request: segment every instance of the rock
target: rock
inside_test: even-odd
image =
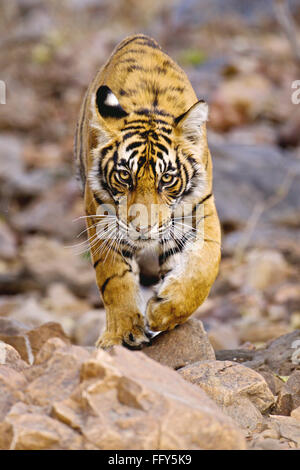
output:
[[[299,329],[300,327],[300,311],[298,312],[293,312],[290,319],[290,323],[292,328],[295,329]]]
[[[130,351],[120,346],[114,348],[109,352],[94,349],[91,353],[79,346],[70,346],[58,338],[50,338],[37,355],[35,363],[21,374],[5,366],[0,366],[0,448],[7,449],[157,449],[245,449],[245,443],[243,434],[230,418],[223,414],[216,404],[200,389],[186,382],[175,372],[146,357],[143,353]]]
[[[229,131],[226,135],[226,141],[237,144],[248,145],[259,145],[263,144],[272,145],[276,145],[277,141],[277,136],[275,127],[266,122],[258,122],[248,125],[240,126]]]
[[[74,223],[74,219],[80,214],[74,213],[74,203],[80,195],[78,184],[73,179],[59,183],[54,186],[50,186],[48,190],[43,192],[41,196],[12,217],[12,221],[17,230],[24,233],[29,232],[37,232],[54,236],[59,237],[64,240],[69,240],[76,239],[76,237],[84,228],[82,221]]]
[[[132,352],[116,346],[110,353],[100,350],[93,352],[88,360],[83,363],[81,371],[81,384],[71,397],[63,402],[55,404],[55,414],[65,422],[70,422],[72,426],[79,428],[88,441],[102,449],[176,449],[180,448],[195,449],[211,449],[244,448],[242,433],[235,428],[231,420],[225,417],[203,392],[187,383],[171,370],[146,357],[142,352]],[[114,409],[113,415],[110,409]]]
[[[46,170],[34,170],[27,172],[22,158],[23,146],[23,142],[20,140],[8,134],[1,136],[0,142],[0,193],[4,198],[22,196],[34,196],[46,189],[50,184],[52,179]]]
[[[79,299],[69,290],[65,284],[61,283],[52,283],[47,290],[47,295],[44,300],[43,304],[47,309],[51,310],[57,314],[63,315],[68,314],[73,314],[78,318],[89,309],[89,305],[86,301]]]
[[[21,358],[19,354],[16,349],[15,349],[10,345],[1,341],[0,342],[0,365],[5,365],[17,371],[21,371],[28,367],[28,364],[24,361]]]
[[[26,389],[27,397],[29,397],[31,403],[37,406],[49,406],[57,400],[62,400],[67,397],[75,388],[79,384],[80,372],[80,368],[83,361],[87,359],[88,355],[87,351],[77,346],[69,346],[59,338],[51,338],[41,349],[37,355],[35,363],[37,367],[26,371],[26,377],[31,382]]]
[[[232,144],[225,141],[218,142],[212,138],[210,142],[210,147],[214,160],[214,192],[218,213],[223,224],[236,229],[228,233],[224,241],[224,249],[228,253],[235,252],[245,240],[245,228],[253,214],[254,209],[267,208],[255,225],[255,230],[246,235],[250,237],[248,245],[268,249],[285,249],[289,247],[297,252],[299,233],[300,193],[296,190],[300,183],[300,161],[296,160],[291,153],[280,151],[276,146],[260,145],[246,145]],[[265,207],[276,195],[279,201],[271,207]],[[285,189],[286,193],[280,199],[279,195]],[[292,221],[294,229],[290,230],[290,222]]]
[[[9,319],[17,321],[25,325],[30,328],[34,328],[39,326],[45,323],[53,321],[53,315],[43,307],[37,298],[33,296],[29,296],[23,299],[16,305],[14,309],[10,312]]]
[[[8,226],[7,224],[0,220],[0,258],[7,260],[10,260],[16,257],[17,253],[17,249],[16,238],[14,234]]]
[[[22,295],[16,296],[6,296],[2,295],[0,298],[0,317],[2,316],[6,316],[11,315],[11,313],[21,305],[24,300],[25,302],[25,297],[21,296]]]
[[[291,332],[291,327],[284,322],[280,322],[272,323],[268,320],[262,319],[259,321],[249,318],[249,321],[245,321],[237,322],[235,326],[241,343],[249,342],[252,343],[265,343],[271,340],[275,339]]]
[[[261,413],[265,412],[274,404],[274,397],[262,376],[254,371],[250,370],[242,365],[227,361],[205,361],[192,364],[179,370],[184,379],[199,386],[221,407],[223,411],[234,419],[242,428],[247,429],[254,430],[262,424],[262,418]]]
[[[2,422],[0,422],[0,450],[8,450],[10,447],[10,443],[12,442],[13,436],[13,430],[12,426],[8,423]]]
[[[295,442],[296,446],[300,447],[300,422],[292,417],[282,416],[274,416],[270,415],[270,420],[274,420],[278,426],[279,430],[280,436],[286,439],[288,439],[294,442]]]
[[[211,108],[210,117],[211,125],[215,130],[224,131],[228,130],[233,127],[253,121],[258,115],[266,111],[272,103],[272,90],[271,83],[264,77],[260,74],[254,73],[247,73],[222,82],[212,98],[211,103]]]
[[[287,278],[291,271],[283,256],[280,252],[273,250],[252,250],[247,256],[246,260],[247,264],[247,277],[246,281],[249,286],[255,289],[264,290],[271,285],[278,284]]]
[[[258,433],[254,433],[249,437],[248,444],[248,448],[252,450],[289,450],[297,448],[297,437],[298,431],[294,421],[292,418],[280,417],[271,415],[270,417],[264,417],[263,429],[264,430]],[[290,421],[284,423],[280,418],[286,418]]]
[[[22,159],[22,142],[18,139],[9,134],[2,134],[0,140],[0,167],[1,189],[4,193],[2,184],[6,184],[7,179],[12,178],[14,174],[18,174],[23,170]]]
[[[205,360],[215,360],[215,355],[213,349],[209,341],[201,321],[193,319],[190,319],[185,323],[168,332],[159,334],[152,340],[152,344],[148,347],[144,348],[143,352],[148,356],[164,365],[168,366],[174,369],[178,369],[194,362]]]
[[[237,333],[234,327],[230,325],[218,324],[212,327],[208,332],[208,338],[214,350],[230,349],[234,349],[239,346],[239,342]]]
[[[258,0],[253,0],[245,5],[238,0],[223,1],[217,0],[201,0],[201,8],[199,11],[199,4],[197,0],[192,0],[188,2],[181,0],[174,5],[173,18],[175,25],[185,31],[192,24],[197,24],[199,28],[207,24],[214,24],[217,18],[221,18],[225,25],[233,25],[232,16],[234,11],[235,20],[236,24],[242,24],[245,29],[249,26],[256,25],[260,29],[263,24],[268,21],[274,21],[275,17],[274,6],[272,1],[266,1],[262,3]],[[274,51],[274,43],[275,41],[277,51],[279,48],[278,42],[281,43],[282,39],[278,37],[278,41],[271,34],[270,41],[270,51]],[[297,1],[293,0],[289,3],[292,12],[297,11]],[[283,43],[284,50],[286,51],[285,43]],[[239,59],[243,60],[243,53]]]
[[[259,435],[258,436],[258,437],[251,440],[251,444],[249,446],[249,450],[289,450],[292,448],[291,447],[290,443],[285,440],[274,439],[270,438],[265,438]]]
[[[259,350],[256,353],[251,363],[245,363],[244,365],[255,368],[264,363],[268,365],[272,371],[281,376],[287,376],[291,375],[292,371],[300,367],[300,330],[295,330],[295,331],[277,338],[269,343],[265,349]]]
[[[84,346],[94,346],[98,338],[105,327],[106,321],[105,309],[96,309],[87,312],[82,315],[78,320],[75,325],[73,333],[73,338],[76,344]]]
[[[296,330],[292,332],[277,338],[269,343],[265,348],[254,350],[241,349],[231,350],[221,350],[216,352],[217,359],[222,360],[229,360],[236,361],[255,370],[260,370],[261,367],[266,367],[271,371],[279,376],[289,376],[295,370],[300,370],[300,330]]]
[[[23,403],[18,403],[12,407],[4,422],[11,425],[13,433],[13,439],[10,440],[10,450],[62,450],[67,449],[78,450],[83,448],[82,437],[70,428],[59,421],[43,414],[39,408],[30,406]]]
[[[278,395],[274,412],[278,415],[284,415],[289,416],[293,410],[300,406],[300,370],[293,372],[288,379],[285,385],[283,386]]]
[[[36,355],[43,345],[49,338],[58,337],[62,339],[66,342],[70,342],[59,324],[53,322],[49,322],[39,327],[32,329],[18,322],[4,318],[0,319],[0,339],[14,347],[19,353],[22,359],[31,364],[33,363]]]
[[[17,402],[24,399],[23,389],[27,386],[27,382],[23,374],[14,370],[6,365],[0,365],[0,423],[9,411],[12,405]]]
[[[274,396],[277,396],[282,388],[283,388],[284,384],[283,380],[282,380],[265,364],[264,364],[256,369],[255,369],[265,380]]]
[[[296,284],[287,283],[279,287],[276,291],[275,296],[274,298],[276,302],[281,303],[291,302],[295,302],[295,307],[299,305],[300,307],[300,285]]]
[[[82,257],[76,256],[67,247],[55,240],[40,236],[28,237],[23,249],[23,258],[26,266],[29,272],[38,283],[39,286],[48,287],[50,283],[63,282],[76,294],[86,296],[88,291],[95,282],[92,266],[85,260]]]
[[[300,125],[300,114],[299,110],[297,106],[295,106],[294,111],[289,117],[287,121],[281,127],[279,131],[278,142],[282,147],[290,146],[294,146],[299,145],[300,141],[299,134],[298,130]]]
[[[299,421],[300,421],[300,405],[298,408],[294,409],[291,413],[291,417]]]

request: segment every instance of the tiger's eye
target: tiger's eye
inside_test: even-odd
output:
[[[125,170],[121,170],[120,172],[119,170],[119,175],[122,180],[127,181],[129,180],[131,176],[130,175],[129,171]]]
[[[169,183],[173,180],[174,176],[172,174],[166,173],[162,175],[161,180],[164,183]]]

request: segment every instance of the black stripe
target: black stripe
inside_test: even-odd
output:
[[[205,202],[210,198],[211,198],[213,194],[211,193],[210,193],[201,200],[198,202],[197,202],[192,211],[193,213],[197,208],[198,207]]]
[[[139,70],[137,71],[141,71],[145,72],[146,71],[144,67],[137,65],[132,64],[134,65],[129,65],[127,68],[127,73],[129,73]]]
[[[161,152],[165,152],[168,156],[169,151],[168,150],[163,144],[158,143],[154,144],[161,150],[163,151]]]
[[[169,134],[173,133],[172,132],[172,128],[170,128],[162,127],[161,130],[166,133]]]
[[[101,151],[101,155],[103,159],[109,151],[112,150],[113,146],[112,145],[108,145],[110,146],[104,147]]]
[[[147,37],[142,37],[144,38],[140,38],[137,44],[150,47],[151,48],[157,49],[161,49],[159,45],[152,39]]]
[[[142,39],[146,36],[141,35],[137,35],[130,39],[126,40],[124,40],[125,42],[118,47],[116,51],[117,52],[121,51],[122,49],[132,42],[140,39]]]
[[[122,129],[122,132],[124,132],[128,130],[144,129],[145,129],[145,126],[134,126],[128,125]]]
[[[145,144],[143,143],[145,142],[138,141],[140,142],[134,142],[130,144],[126,147],[126,151],[132,150]]]
[[[161,133],[160,135],[170,146],[171,144],[171,139],[168,139],[170,138]]]
[[[129,138],[140,134],[137,132],[129,132],[123,136],[123,141],[127,140]]]
[[[125,270],[121,275],[117,274],[115,274],[107,278],[101,287],[101,291],[103,297],[104,293],[104,292],[108,284],[112,279],[117,278],[121,279],[122,278],[129,272],[132,272],[131,269],[125,269]]]
[[[94,192],[93,196],[98,205],[103,205],[104,203]]]
[[[166,251],[159,255],[159,265],[163,264],[169,257],[182,251],[182,249],[178,246],[175,247]]]
[[[131,251],[123,249],[124,250],[121,250],[122,257],[123,256],[127,258],[132,259],[133,257],[133,253]]]

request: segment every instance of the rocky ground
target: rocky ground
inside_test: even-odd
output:
[[[0,448],[26,449],[85,448],[134,448],[203,449],[212,448],[293,449],[300,446],[300,236],[300,106],[291,102],[291,83],[300,77],[289,43],[279,30],[269,2],[264,2],[266,10],[257,7],[255,0],[242,12],[234,0],[228,1],[220,22],[220,1],[158,2],[72,0],[66,1],[15,0],[0,6],[0,78],[7,84],[7,103],[0,108]],[[97,291],[84,234],[82,199],[74,175],[72,150],[74,130],[82,94],[95,71],[106,59],[117,42],[127,35],[139,31],[153,35],[168,53],[185,68],[198,95],[210,103],[209,140],[214,162],[214,189],[223,231],[221,270],[210,296],[190,322],[168,334],[159,335],[150,347],[138,353],[118,348],[110,352],[97,351],[92,347],[105,322],[104,310]],[[149,263],[142,279],[147,285],[153,277]],[[151,286],[142,288],[146,300],[151,294]],[[296,20],[300,19],[296,1],[294,11]]]

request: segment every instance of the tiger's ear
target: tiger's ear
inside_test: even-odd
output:
[[[196,103],[186,112],[181,115],[175,119],[176,128],[181,131],[182,135],[187,139],[195,143],[196,143],[202,135],[202,128],[203,124],[207,121],[208,117],[208,106],[206,102],[201,100]]]
[[[114,94],[109,87],[104,85],[99,87],[96,93],[96,106],[99,113],[104,119],[109,118],[119,119],[127,116],[128,114],[121,106],[117,98]]]

